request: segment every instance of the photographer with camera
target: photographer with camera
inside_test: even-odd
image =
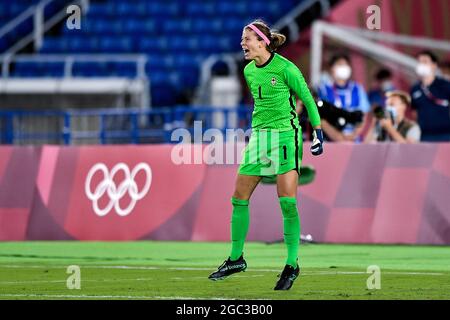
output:
[[[316,99],[316,103],[322,120],[322,128],[324,132],[324,136],[326,140],[331,141],[344,141],[346,140],[342,132],[347,125],[358,126],[363,122],[364,117],[364,113],[360,110],[350,111],[344,110],[346,109],[339,108],[325,100]]]
[[[350,111],[340,108],[325,100],[320,99],[316,91],[311,90],[311,92],[318,108],[319,114],[321,118],[324,139],[327,141],[345,141],[342,131],[348,123],[356,127],[360,125],[364,119],[364,114],[361,110]],[[308,120],[307,111],[300,100],[298,100],[296,110],[300,118],[300,123],[305,133],[311,131],[308,124]]]
[[[365,142],[376,142],[389,141],[403,143],[417,143],[420,141],[421,131],[417,123],[406,118],[405,113],[411,102],[411,99],[408,93],[398,90],[386,92],[386,108],[379,106],[375,107],[373,111],[374,116],[370,127],[365,139]]]

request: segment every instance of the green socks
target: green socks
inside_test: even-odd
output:
[[[242,254],[245,240],[248,231],[249,225],[249,201],[232,198],[231,202],[233,206],[233,211],[231,221],[231,232],[232,248],[230,256],[230,260],[234,261],[238,260]]]
[[[286,263],[296,268],[297,264],[299,243],[300,239],[300,221],[297,208],[297,203],[296,198],[284,197],[280,197],[279,200],[283,216],[284,236],[284,241],[286,245],[288,254]],[[238,260],[242,254],[245,240],[249,227],[249,201],[232,198],[231,202],[233,206],[233,211],[231,221],[231,233],[232,247],[230,257],[232,261]]]
[[[298,252],[300,237],[300,221],[298,213],[297,206],[296,198],[286,197],[280,197],[279,200],[283,216],[284,236],[284,241],[286,245],[288,254],[286,264],[290,265],[295,268],[297,267]]]

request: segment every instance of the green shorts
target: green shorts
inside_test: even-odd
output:
[[[249,143],[244,150],[241,164],[238,172],[243,175],[262,176],[272,176],[286,173],[292,170],[296,170],[299,174],[303,152],[302,147],[302,135],[301,126],[300,128],[285,131],[265,130],[260,130],[252,132]]]

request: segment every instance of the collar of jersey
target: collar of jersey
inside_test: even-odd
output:
[[[272,51],[270,58],[263,64],[258,66],[258,64],[257,66],[255,62],[255,66],[258,68],[262,68],[268,65],[272,60],[275,55],[274,51],[273,53]]]

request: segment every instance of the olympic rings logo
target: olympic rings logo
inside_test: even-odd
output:
[[[87,197],[92,200],[94,212],[101,217],[107,215],[113,207],[119,216],[127,216],[134,208],[138,200],[142,199],[148,192],[150,188],[152,180],[152,171],[148,164],[144,163],[137,164],[131,172],[126,163],[119,163],[114,166],[110,172],[105,164],[101,163],[97,163],[88,172],[85,182],[85,192]],[[141,191],[139,192],[135,179],[136,175],[142,170],[145,172],[146,178],[145,183]],[[93,192],[91,189],[91,181],[93,177],[99,170],[103,175],[103,179],[97,186]],[[104,209],[100,208],[98,201],[106,192],[110,200]],[[120,199],[124,197],[127,192],[131,199],[129,205],[123,209],[120,206]],[[117,186],[114,180],[115,175],[122,170],[126,178]]]

